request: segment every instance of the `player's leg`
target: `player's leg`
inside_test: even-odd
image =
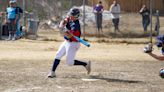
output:
[[[116,19],[112,19],[113,24],[114,28],[114,32],[116,33],[116,28],[117,30],[116,25]]]
[[[96,26],[97,30],[96,29],[96,34],[99,38],[99,17],[97,12],[95,15]]]
[[[13,41],[16,40],[16,23],[15,25],[14,21],[12,21],[12,36],[13,34],[12,39]]]
[[[116,21],[116,27],[117,31],[121,31],[119,29],[119,18],[117,18]]]
[[[73,65],[77,66],[78,65],[83,66],[87,69],[87,73],[89,74],[91,70],[90,65],[91,67],[90,62],[86,63],[88,62],[84,62],[79,60],[75,60],[75,57],[76,53],[78,50],[80,46],[80,43],[69,43],[67,44],[66,53],[66,61],[68,65],[72,66]]]
[[[56,70],[60,62],[60,59],[65,55],[66,51],[65,46],[65,42],[63,42],[59,48],[56,54],[55,60],[53,62],[52,68],[50,72],[47,77],[52,78],[56,76],[55,73]]]
[[[20,24],[19,21],[20,23],[19,19],[16,24],[16,38],[20,38],[21,34],[20,28]]]
[[[11,24],[10,20],[7,24],[8,32],[9,30],[9,35],[7,40],[11,40],[12,38],[12,31]]]
[[[74,60],[74,65],[76,66],[77,65],[81,65],[85,67],[87,71],[87,74],[90,74],[91,70],[91,62],[89,61],[90,62],[85,62],[77,60]]]
[[[144,18],[142,22],[144,31],[145,33],[147,31],[147,27],[145,26],[147,26],[146,21]]]
[[[103,20],[103,16],[101,12],[100,14],[100,28],[102,33],[103,33],[102,24]]]

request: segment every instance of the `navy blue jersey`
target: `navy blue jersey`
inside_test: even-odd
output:
[[[64,20],[67,21],[66,27],[69,31],[71,33],[75,36],[80,37],[81,35],[81,29],[80,25],[79,20],[72,21],[68,18],[70,17],[68,17]],[[78,41],[73,37],[68,40],[72,41]]]

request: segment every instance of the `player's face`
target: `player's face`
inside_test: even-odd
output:
[[[10,7],[14,7],[14,3],[10,3]]]
[[[113,4],[117,4],[117,1],[115,0],[113,2]]]
[[[164,42],[162,45],[162,48],[164,48]]]
[[[70,16],[70,19],[73,21],[77,20],[77,18],[73,16]]]

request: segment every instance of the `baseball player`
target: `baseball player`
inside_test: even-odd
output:
[[[161,52],[163,55],[161,56],[157,55],[153,53],[152,52],[152,46],[153,48],[152,44],[149,43],[144,49],[144,52],[147,53],[154,58],[161,61],[164,60],[164,40],[164,36],[159,35],[158,37],[157,35],[157,42],[156,46],[159,48],[161,48]]]
[[[65,41],[62,43],[57,52],[56,55],[55,59],[53,63],[52,68],[50,72],[47,77],[50,78],[56,77],[55,73],[56,69],[60,62],[61,58],[65,55],[66,55],[66,63],[71,66],[76,65],[84,66],[86,68],[87,72],[87,74],[89,74],[91,70],[91,62],[89,61],[90,62],[85,62],[77,60],[75,60],[75,57],[76,53],[78,50],[80,46],[80,44],[72,35],[79,37],[81,36],[81,32],[79,20],[78,19],[80,15],[80,13],[79,9],[75,8],[74,8],[73,9],[72,8],[68,14],[68,15],[65,19],[61,21],[59,27],[60,31],[64,36]]]
[[[153,53],[152,52],[152,47],[153,49],[152,43],[150,43],[145,47],[144,48],[144,52],[147,53],[149,53],[147,54],[154,58],[160,61],[164,61],[164,35],[161,36],[160,34],[158,37],[157,35],[157,42],[156,46],[161,49],[161,51],[162,55],[157,55]],[[164,69],[163,67],[160,71],[160,75],[163,79],[164,77]]]

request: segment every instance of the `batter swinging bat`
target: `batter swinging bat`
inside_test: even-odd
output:
[[[68,33],[72,36],[79,42],[88,47],[90,47],[90,44],[82,39],[76,36],[75,36],[71,33],[67,31],[67,34]],[[59,28],[60,32],[66,32],[65,30],[67,29],[64,27],[64,25],[66,22],[64,20],[60,23]],[[69,39],[69,37],[66,37],[65,35],[65,37]]]

